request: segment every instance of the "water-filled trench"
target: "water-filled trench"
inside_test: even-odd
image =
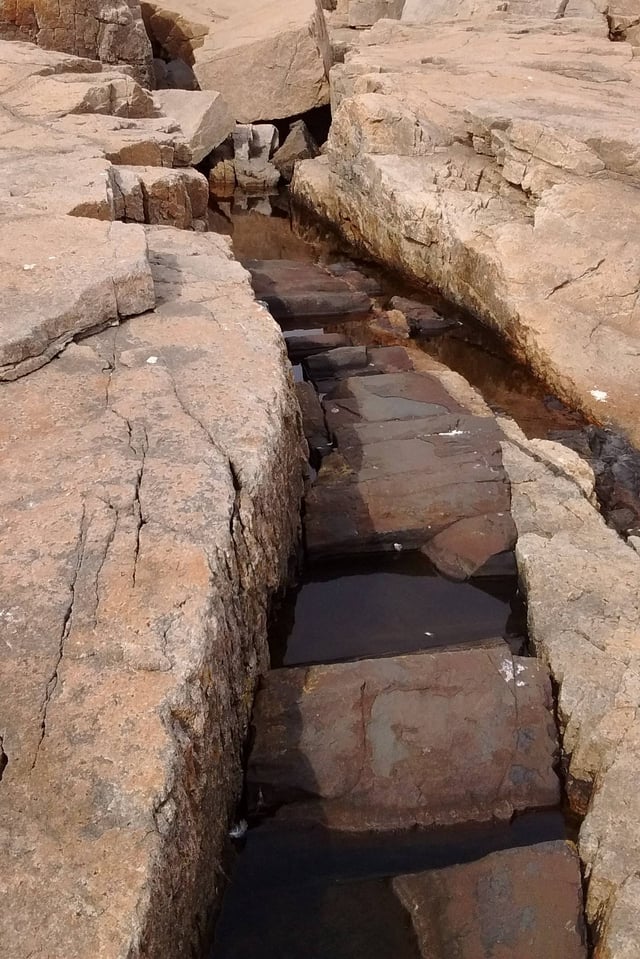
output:
[[[578,434],[588,426],[510,358],[492,334],[428,291],[410,288],[400,279],[356,260],[334,240],[291,220],[287,197],[233,199],[212,209],[211,226],[232,236],[236,255],[252,270],[257,298],[266,300],[283,328],[302,402],[310,459],[298,577],[274,608],[270,634],[271,668],[259,691],[247,755],[246,786],[231,844],[229,884],[218,919],[211,959],[321,959],[412,957],[586,957],[579,863],[563,805],[549,678],[530,647],[511,540],[500,521],[479,531],[476,514],[508,517],[508,483],[503,475],[492,418],[480,416],[427,365],[429,357],[466,377],[495,412],[513,417],[529,437]],[[471,539],[486,536],[498,546],[484,563],[466,541],[435,550],[424,543],[425,494],[456,524],[471,522]],[[406,334],[385,320],[393,296],[431,307],[444,322],[441,330]],[[343,292],[372,298],[372,311],[341,313],[335,287],[305,290],[306,268],[320,263],[347,285]]]

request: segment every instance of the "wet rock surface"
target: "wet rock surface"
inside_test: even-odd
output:
[[[298,319],[343,316],[366,313],[371,309],[371,299],[366,293],[355,290],[349,283],[314,264],[294,262],[286,260],[248,260],[243,262],[251,274],[253,287],[258,299],[266,302],[273,316],[279,320],[290,318]]]
[[[360,248],[418,280],[426,277],[447,295],[504,333],[515,351],[565,400],[598,422],[624,429],[637,442],[638,254],[632,251],[636,236],[638,60],[628,42],[611,43],[607,18],[594,5],[577,5],[572,15],[553,4],[513,5],[497,12],[491,5],[426,3],[404,12],[402,23],[382,19],[369,31],[352,34],[344,64],[336,64],[331,74],[333,122],[325,156],[298,164],[292,188],[299,199],[324,216]]]
[[[340,829],[395,828],[510,817],[515,810],[556,805],[559,798],[559,784],[552,767],[556,745],[548,680],[542,667],[532,659],[514,658],[501,646],[479,650],[440,652],[338,665],[272,671],[265,679],[254,709],[256,738],[249,760],[247,780],[250,793],[260,808],[281,809],[281,815],[326,822]],[[325,717],[334,716],[329,736]]]

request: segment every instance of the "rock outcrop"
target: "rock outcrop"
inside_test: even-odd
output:
[[[592,472],[582,459],[561,445],[544,441],[527,441],[513,424],[505,423],[504,464],[512,485],[512,514],[518,531],[517,555],[519,570],[526,589],[530,634],[539,654],[547,661],[558,688],[558,717],[562,731],[569,801],[576,812],[586,815],[580,833],[579,848],[587,873],[587,913],[596,930],[598,959],[626,959],[639,953],[640,941],[636,917],[640,896],[635,864],[640,853],[640,805],[633,784],[640,774],[640,744],[637,717],[638,691],[640,687],[640,607],[637,590],[640,573],[640,556],[607,526],[594,503]]]
[[[23,44],[0,42],[0,188],[2,224],[10,240],[0,254],[3,309],[0,325],[0,494],[3,531],[0,552],[0,687],[0,837],[3,956],[175,959],[200,951],[224,879],[221,858],[241,779],[241,756],[256,680],[266,661],[266,625],[270,595],[284,583],[298,531],[304,455],[297,403],[281,332],[251,291],[249,276],[231,255],[228,239],[202,232],[208,196],[207,179],[187,166],[193,153],[174,122],[160,117],[150,95],[126,74],[100,70],[99,64]]]
[[[299,199],[325,217],[365,251],[421,281],[429,281],[503,333],[515,351],[564,398],[599,422],[621,425],[637,443],[640,438],[637,417],[637,354],[640,347],[640,253],[636,227],[639,174],[637,117],[640,106],[640,63],[629,44],[610,42],[608,20],[597,10],[576,9],[584,18],[554,18],[542,3],[547,19],[504,15],[421,23],[381,21],[369,31],[357,34],[360,43],[330,72],[334,118],[326,156],[298,164],[292,188]],[[422,4],[421,9],[441,12],[442,5]],[[463,4],[456,12],[469,16]]]
[[[0,0],[0,40],[27,40],[44,48],[100,61],[109,65],[130,67],[134,77],[145,86],[154,86],[154,76],[151,45],[145,29],[138,0],[92,0],[88,3],[66,2],[52,2],[48,0],[26,0],[19,2],[12,0]]]

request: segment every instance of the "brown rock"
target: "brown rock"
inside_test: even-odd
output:
[[[432,538],[422,549],[425,554],[442,573],[453,579],[462,580],[480,573],[490,576],[493,572],[502,573],[504,564],[503,560],[504,554],[510,554],[515,546],[517,535],[516,527],[509,512],[479,516],[458,521]]]
[[[369,323],[368,327],[372,334],[375,342],[386,344],[397,342],[399,340],[408,339],[410,334],[409,325],[404,315],[401,311],[395,309],[375,314]]]
[[[252,795],[266,811],[284,806],[287,817],[317,819],[348,830],[384,829],[508,817],[517,809],[555,805],[560,793],[552,765],[556,746],[549,683],[542,667],[532,659],[513,658],[502,645],[485,649],[422,654],[345,664],[276,670],[268,674],[257,699],[254,715],[256,737],[249,761],[247,777]],[[327,735],[326,715],[333,716],[331,735]]]
[[[318,147],[303,120],[293,122],[289,133],[283,144],[273,155],[273,162],[280,172],[285,181],[290,181],[293,175],[295,164],[298,160],[315,158],[319,153]]]
[[[448,959],[454,955],[459,959],[552,959],[586,959],[587,954],[582,907],[582,885],[579,861],[573,845],[558,841],[497,852],[478,861],[435,871],[396,877],[392,883],[394,891],[409,913],[418,942],[419,954],[426,959]]]
[[[282,260],[249,260],[244,263],[251,274],[253,287],[257,297],[268,304],[273,316],[277,319],[292,317],[350,316],[368,312],[371,307],[371,299],[365,294],[356,292],[345,282],[312,263]]]
[[[292,362],[298,362],[306,357],[329,350],[350,345],[349,339],[342,334],[324,333],[298,333],[285,335],[288,352]]]

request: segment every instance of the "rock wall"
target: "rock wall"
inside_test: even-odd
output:
[[[253,296],[248,275],[232,257],[228,241],[183,218],[207,183],[197,172],[170,165],[188,162],[191,150],[174,122],[162,117],[134,81],[93,64],[18,43],[0,43],[0,153],[3,227],[12,240],[3,250],[0,283],[5,308],[0,325],[2,424],[0,428],[0,634],[3,652],[0,662],[0,893],[3,903],[1,955],[85,959],[179,959],[199,952],[224,878],[223,849],[241,782],[240,761],[256,679],[266,664],[266,617],[271,594],[285,583],[298,531],[304,455],[298,408],[280,330]],[[112,222],[135,208],[135,188],[114,189],[134,180],[141,192],[139,222]],[[90,112],[104,97],[117,115]]]
[[[415,24],[382,21],[363,34],[344,62],[330,71],[334,118],[326,157],[299,163],[292,187],[299,200],[324,216],[370,254],[423,282],[428,281],[502,332],[520,356],[563,397],[601,423],[616,423],[637,442],[637,353],[640,348],[639,261],[636,224],[639,142],[636,118],[640,104],[640,63],[629,44],[609,42],[607,18],[599,15],[588,19],[549,19],[508,17]]]
[[[151,46],[142,19],[139,0],[92,0],[80,3],[75,0],[64,0],[55,4],[48,0],[0,0],[0,39],[30,41],[46,49],[58,51],[101,61],[106,65],[131,66],[134,77],[147,87],[154,86]]]

